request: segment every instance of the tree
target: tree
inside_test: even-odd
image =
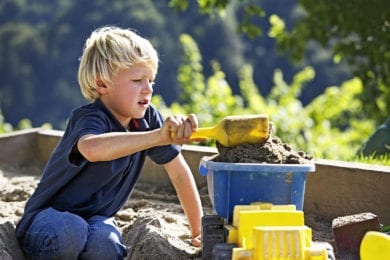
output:
[[[346,61],[351,67],[354,74],[362,80],[364,88],[360,96],[363,104],[363,115],[375,119],[377,123],[381,123],[389,115],[390,107],[390,51],[388,47],[390,43],[390,2],[386,0],[375,0],[371,1],[361,0],[345,1],[339,0],[335,1],[317,0],[300,0],[298,1],[304,13],[289,32],[282,19],[275,15],[269,15],[271,25],[270,36],[276,38],[279,49],[284,53],[289,55],[292,61],[297,62],[301,61],[305,54],[310,43],[314,41],[326,48],[331,48],[333,56],[335,62]],[[261,27],[256,29],[255,17],[265,17],[264,12],[259,3],[252,0],[246,0],[238,2],[227,0],[198,0],[200,11],[204,13],[217,14],[227,10],[229,5],[240,5],[243,13],[242,19],[237,28],[242,32],[253,38],[262,35]],[[180,10],[185,10],[188,6],[188,0],[171,0],[169,5]]]
[[[216,58],[231,79],[243,64],[242,41],[222,19],[206,19],[194,8],[185,13],[174,15],[174,11],[168,6],[166,1],[138,0],[125,1],[119,0],[108,1],[66,0],[56,1],[46,0],[34,1],[6,0],[0,2],[0,70],[2,74],[0,81],[0,107],[6,120],[15,127],[22,118],[29,118],[34,126],[50,121],[56,128],[63,128],[72,109],[85,103],[78,86],[77,79],[78,60],[81,54],[84,41],[93,29],[105,25],[113,25],[132,28],[150,40],[157,49],[160,56],[159,72],[156,79],[157,84],[154,93],[162,93],[165,101],[172,103],[180,95],[176,76],[183,50],[178,40],[180,34],[187,33],[195,37],[205,58],[202,62],[206,76],[213,74],[213,69],[209,61]]]
[[[363,110],[379,123],[383,122],[390,112],[390,39],[390,2],[385,0],[367,1],[363,0],[343,1],[324,1],[300,0],[299,2],[306,14],[300,18],[295,26],[290,32],[282,31],[275,35],[281,50],[285,52],[289,51],[294,61],[299,61],[303,56],[309,41],[316,41],[325,47],[330,46],[333,51],[333,57],[336,62],[344,60],[351,66],[354,74],[362,80],[364,88],[360,97],[363,102]]]
[[[240,96],[233,94],[231,87],[225,79],[225,74],[221,69],[217,62],[213,63],[214,73],[207,78],[204,74],[201,64],[202,56],[196,43],[190,35],[184,34],[180,38],[184,51],[178,74],[178,80],[180,84],[182,94],[177,102],[172,103],[170,107],[166,106],[160,96],[153,96],[153,103],[166,115],[173,113],[182,114],[195,113],[198,117],[200,126],[204,127],[216,125],[223,117],[230,115],[253,114],[267,114],[274,125],[274,135],[293,147],[311,154],[318,158],[349,160],[355,156],[357,150],[361,145],[364,137],[374,130],[373,120],[360,120],[358,116],[360,113],[361,101],[355,97],[362,92],[362,82],[357,78],[347,81],[339,86],[328,87],[324,93],[318,96],[305,106],[299,99],[304,88],[315,77],[315,72],[312,67],[307,67],[295,74],[290,83],[286,81],[281,70],[275,70],[273,74],[274,85],[268,95],[262,94],[253,80],[254,72],[253,67],[247,63],[239,71],[239,78]],[[212,145],[213,141],[208,139],[207,145]]]

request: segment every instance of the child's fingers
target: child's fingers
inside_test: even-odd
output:
[[[193,238],[192,238],[191,242],[192,246],[199,247],[201,247],[201,236],[199,235],[197,236]]]
[[[198,120],[195,114],[190,114],[187,118],[186,120],[191,124],[192,131],[195,131],[198,126]]]
[[[168,127],[172,141],[176,143],[188,143],[191,135],[196,129],[198,125],[198,122],[196,117],[193,113],[187,117],[179,115],[176,115],[170,116],[166,119],[165,123]]]

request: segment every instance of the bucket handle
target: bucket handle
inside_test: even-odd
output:
[[[207,170],[206,166],[202,160],[200,163],[199,170],[199,174],[200,172],[201,176],[207,176],[208,172],[208,168]]]

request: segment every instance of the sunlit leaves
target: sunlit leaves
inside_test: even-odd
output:
[[[340,86],[329,86],[324,93],[305,106],[300,102],[300,96],[303,88],[313,80],[316,71],[311,67],[307,67],[296,73],[291,82],[286,82],[280,69],[276,69],[274,73],[274,85],[267,96],[262,95],[253,80],[254,71],[252,66],[248,65],[243,66],[239,72],[240,96],[234,95],[224,73],[217,62],[212,63],[214,73],[206,79],[203,75],[203,71],[200,65],[201,55],[197,46],[190,36],[184,35],[180,38],[185,52],[179,72],[178,78],[181,86],[182,98],[179,102],[173,103],[169,108],[160,100],[153,101],[165,112],[180,113],[184,114],[195,113],[198,117],[201,126],[211,126],[216,124],[224,117],[230,115],[255,114],[267,114],[274,125],[274,134],[297,150],[301,150],[320,158],[344,160],[349,160],[354,157],[357,150],[374,129],[373,121],[366,119],[361,113],[362,102],[356,97],[362,92],[363,86],[361,81],[357,78],[345,82]]]
[[[382,84],[390,89],[390,52],[389,48],[390,38],[390,6],[388,1],[384,0],[367,1],[363,0],[350,1],[300,0],[300,5],[305,9],[305,15],[299,19],[293,29],[289,33],[278,29],[278,23],[276,19],[271,20],[272,28],[269,35],[276,37],[279,47],[295,61],[302,59],[308,47],[307,42],[315,41],[326,47],[333,48],[333,59],[335,63],[346,61],[352,68],[354,75],[360,77],[363,82],[364,88],[360,97],[363,101],[363,110],[378,122],[383,121],[388,115],[390,108],[388,96],[380,89]],[[378,97],[381,101],[377,103]]]
[[[278,16],[276,14],[272,14],[269,19],[271,26],[271,27],[268,34],[270,37],[275,38],[279,36],[283,33],[285,32],[285,24],[283,20]]]
[[[363,82],[364,88],[361,95],[365,112],[379,122],[385,119],[388,115],[390,108],[388,96],[380,89],[382,84],[390,89],[390,51],[389,47],[390,39],[390,8],[389,1],[383,0],[365,1],[367,0],[343,1],[311,0],[299,0],[298,3],[303,10],[302,15],[291,30],[287,31],[282,17],[269,13],[269,21],[271,25],[267,35],[275,39],[280,50],[289,56],[294,63],[299,63],[305,56],[310,42],[315,42],[328,49],[332,49],[334,62],[339,63],[343,61],[349,64],[353,71],[354,75],[360,77]],[[217,13],[223,11],[229,4],[234,6],[243,13],[238,26],[239,31],[251,38],[262,36],[262,31],[255,19],[265,17],[265,13],[258,1],[244,0],[238,2],[229,0],[199,0],[198,4],[201,11],[207,13]],[[188,8],[188,0],[170,0],[178,7]],[[372,76],[366,76],[370,70]]]

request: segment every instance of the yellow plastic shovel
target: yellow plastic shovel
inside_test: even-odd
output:
[[[217,125],[212,127],[198,128],[196,132],[192,133],[190,139],[204,139],[211,138],[215,139],[224,146],[229,147],[236,146],[244,143],[248,143],[252,144],[264,142],[269,136],[269,120],[267,115],[261,114],[260,115],[256,115],[228,116],[222,119]]]

